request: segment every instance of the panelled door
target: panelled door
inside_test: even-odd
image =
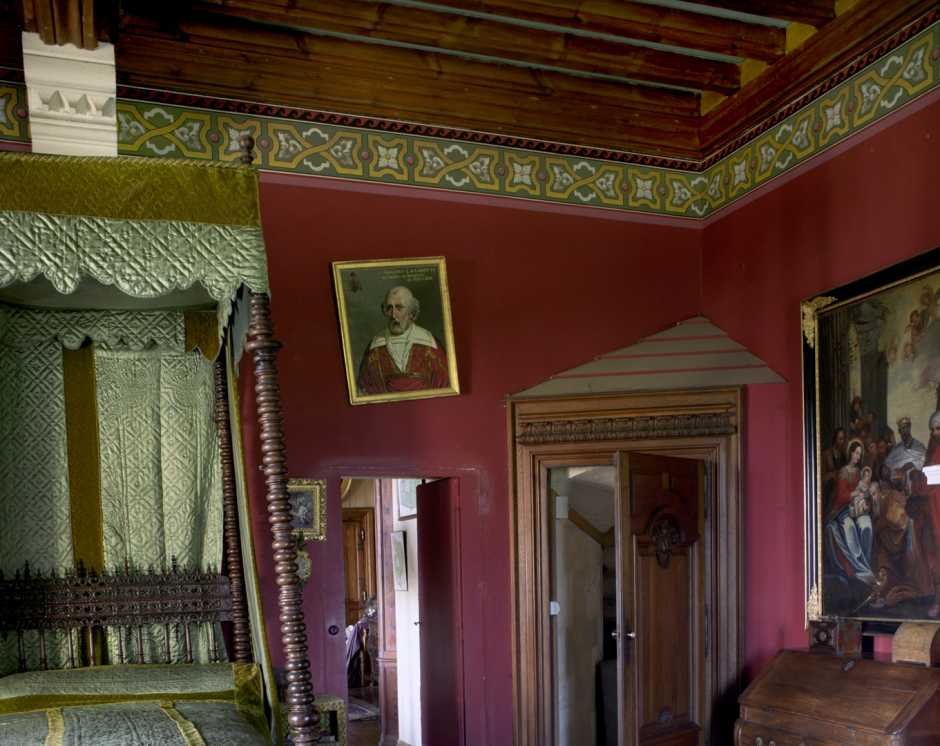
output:
[[[703,512],[704,480],[702,461],[623,452],[617,454],[621,516],[618,550],[620,555],[621,592],[617,636],[622,673],[625,743],[641,746],[691,746],[699,744],[704,732],[699,713],[704,681],[704,577],[700,554],[700,518]]]
[[[421,725],[423,746],[463,746],[463,712],[462,627],[460,607],[460,495],[458,479],[450,478],[422,484],[417,487],[417,511],[418,533],[417,552],[419,585]]]
[[[545,471],[553,518],[548,524],[551,549],[551,655],[554,746],[695,746],[705,743],[703,716],[705,596],[701,533],[704,504],[704,464],[697,460],[618,451],[612,465],[560,466]]]

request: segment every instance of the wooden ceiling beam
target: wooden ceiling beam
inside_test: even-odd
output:
[[[818,28],[825,25],[837,17],[839,6],[847,4],[838,0],[687,0],[695,4],[786,21],[806,24]]]
[[[668,152],[677,157],[693,157],[698,152],[696,127],[684,118],[651,114],[647,111],[613,105],[609,99],[567,92],[550,79],[549,88],[519,79],[498,89],[475,77],[467,77],[443,65],[436,71],[433,64],[422,70],[384,66],[378,73],[372,65],[355,68],[315,54],[306,64],[286,69],[281,60],[243,51],[216,49],[206,45],[138,38],[124,48],[124,33],[118,51],[119,83],[131,86],[185,91],[203,95],[418,122],[523,137],[663,154],[662,140],[669,140]]]
[[[818,34],[807,40],[797,54],[790,54],[779,63],[771,67],[751,84],[717,106],[703,118],[701,131],[703,150],[707,155],[716,152],[753,127],[765,121],[790,102],[798,99],[885,40],[935,8],[936,0],[860,0],[850,12],[839,17]]]
[[[22,69],[23,65],[22,40],[21,26],[8,4],[0,2],[0,67],[16,69]]]
[[[19,18],[24,31],[37,33],[43,43],[51,45],[63,45],[69,43],[81,49],[96,49],[99,39],[109,39],[109,28],[114,22],[118,6],[115,0],[18,0]],[[100,22],[103,18],[106,23],[103,29]]]
[[[786,35],[783,29],[763,24],[745,22],[639,2],[618,0],[424,0],[430,4],[444,8],[491,15],[528,23],[560,26],[576,31],[606,34],[634,40],[695,49],[706,52],[773,62],[786,52]],[[282,4],[287,0],[267,0],[268,3]]]
[[[450,80],[465,86],[480,86],[496,95],[504,91],[519,91],[530,96],[551,96],[553,91],[568,91],[583,98],[586,104],[624,107],[647,113],[651,108],[667,112],[667,116],[691,117],[697,109],[697,97],[689,94],[678,94],[635,86],[614,85],[603,81],[579,78],[557,73],[542,72],[537,75],[523,68],[508,68],[428,53],[414,53],[409,50],[383,49],[380,57],[350,57],[349,48],[355,44],[331,39],[317,39],[301,48],[291,47],[289,40],[277,39],[286,45],[276,49],[264,38],[257,47],[247,43],[235,49],[217,45],[213,37],[195,33],[196,29],[187,26],[187,42],[175,43],[156,37],[151,40],[137,38],[127,45],[125,32],[117,50],[122,59],[127,59],[129,50],[137,47],[153,49],[152,58],[136,55],[139,72],[145,75],[148,67],[163,67],[157,51],[163,44],[173,49],[174,55],[187,54],[193,61],[188,69],[182,69],[176,74],[180,81],[198,79],[198,64],[213,57],[230,59],[237,69],[243,69],[241,61],[250,60],[250,69],[262,69],[301,77],[322,69],[333,74],[340,70],[354,72],[380,84],[394,74],[430,80]]]
[[[471,82],[478,80],[486,87],[496,90],[521,85],[529,87],[537,79],[552,81],[553,86],[592,97],[599,102],[608,100],[616,104],[647,111],[654,108],[671,116],[695,117],[699,109],[698,96],[692,93],[616,83],[601,79],[586,78],[553,71],[534,71],[528,68],[493,64],[454,56],[381,45],[363,45],[355,41],[311,34],[289,33],[271,28],[241,29],[198,22],[178,22],[166,27],[149,19],[125,15],[122,22],[121,37],[118,49],[122,54],[137,44],[178,41],[211,54],[251,56],[259,64],[288,71],[317,64],[333,66],[342,65],[367,71],[375,78],[380,78],[390,69],[409,74],[454,75]],[[153,65],[159,64],[159,52],[154,51]],[[198,78],[198,70],[191,70],[187,77]],[[141,58],[140,63],[145,69],[147,62]]]
[[[382,43],[436,50],[449,54],[466,54],[492,58],[496,62],[547,69],[555,68],[577,74],[598,75],[657,85],[673,86],[728,95],[741,86],[741,70],[738,64],[580,35],[527,27],[452,13],[432,11],[364,0],[301,0],[288,8],[257,0],[228,0],[224,6],[203,2],[190,6],[221,25],[230,24],[232,18],[274,24],[289,32],[336,34],[360,38],[365,43]],[[186,18],[200,19],[199,13]]]

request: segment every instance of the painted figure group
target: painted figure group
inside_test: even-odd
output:
[[[822,465],[823,513],[823,554],[827,573],[836,577],[844,584],[865,583],[869,592],[860,607],[882,608],[911,599],[924,599],[928,604],[926,615],[930,620],[940,616],[940,484],[929,485],[924,468],[940,465],[940,410],[929,417],[930,438],[926,446],[912,436],[910,416],[897,419],[897,442],[890,428],[885,428],[881,437],[872,436],[873,415],[864,411],[858,398],[852,404],[851,437],[846,449],[846,430],[840,427],[834,433],[831,446],[823,452]]]

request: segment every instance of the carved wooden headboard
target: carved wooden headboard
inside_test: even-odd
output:
[[[111,629],[116,636],[118,660],[110,663],[126,663],[128,658],[139,664],[145,663],[143,629],[146,624],[161,627],[165,663],[193,663],[192,626],[207,624],[210,637],[209,657],[212,663],[218,660],[215,622],[232,622],[237,633],[248,635],[248,621],[243,609],[235,610],[228,577],[215,572],[179,568],[174,557],[170,568],[161,571],[132,569],[127,565],[110,573],[87,572],[80,566],[75,570],[49,576],[31,573],[29,566],[7,579],[0,570],[0,635],[17,635],[19,652],[19,671],[26,671],[25,631],[38,630],[40,670],[48,670],[45,633],[66,634],[68,654],[67,669],[81,665],[80,647],[87,644],[88,665],[94,666],[98,657],[95,629]],[[171,636],[183,635],[184,660],[171,660]],[[130,648],[125,653],[125,640]]]

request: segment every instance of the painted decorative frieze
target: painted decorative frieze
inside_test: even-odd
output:
[[[255,165],[265,170],[528,199],[544,202],[698,219],[711,214],[935,89],[940,81],[940,10],[936,10],[718,153],[698,163],[397,122],[121,88],[117,106],[118,150],[123,155],[226,161],[239,159],[238,137],[249,133],[255,140]],[[0,140],[27,140],[22,86],[0,75]]]

